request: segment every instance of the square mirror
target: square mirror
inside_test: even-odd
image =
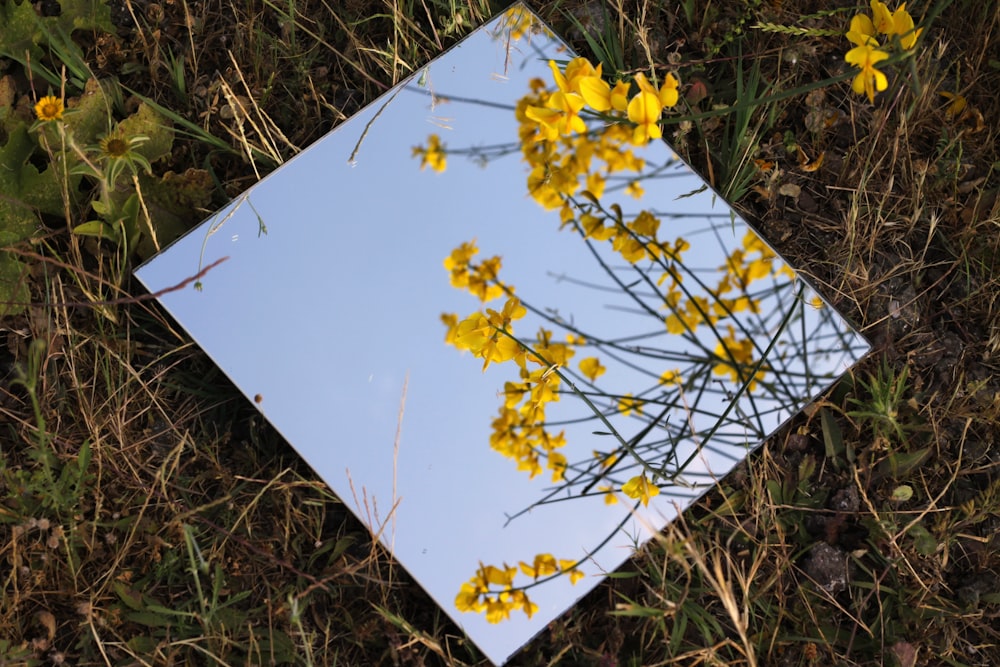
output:
[[[492,662],[500,665],[714,484],[867,351],[869,345],[827,305],[663,142],[641,136],[623,99],[642,94],[634,82],[611,90],[535,16],[519,4],[488,23],[271,174],[136,271],[142,283],[372,532]],[[581,79],[589,101],[606,97],[606,109],[579,108]]]

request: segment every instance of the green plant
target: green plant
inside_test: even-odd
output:
[[[858,407],[847,412],[848,416],[865,421],[870,424],[877,441],[902,443],[906,437],[906,431],[912,428],[910,420],[902,418],[901,409],[904,404],[904,397],[908,391],[908,369],[905,365],[898,372],[884,359],[875,374],[869,374],[868,380],[858,379],[858,384],[864,389],[866,396],[862,398],[849,397],[848,402]]]

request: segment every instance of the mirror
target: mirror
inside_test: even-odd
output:
[[[868,344],[810,290],[665,143],[636,137],[633,123],[607,124],[621,103],[603,112],[581,110],[557,118],[557,80],[574,56],[536,17],[515,5],[284,165],[136,271],[139,279],[310,465],[380,538],[398,560],[494,663],[502,663],[729,471],[766,437],[868,351]]]

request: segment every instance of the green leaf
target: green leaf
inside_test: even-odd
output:
[[[0,251],[0,317],[21,311],[28,304],[30,297],[28,287],[24,279],[25,265],[12,254]]]
[[[92,220],[81,224],[73,228],[73,233],[82,236],[87,236],[106,239],[115,242],[120,242],[120,236],[117,232],[114,227],[103,221],[99,220]]]
[[[111,208],[107,203],[102,200],[95,200],[91,202],[91,206],[95,213],[102,216],[106,216],[110,215]]]
[[[171,122],[146,103],[140,103],[136,112],[119,123],[119,129],[129,138],[141,135],[149,139],[132,149],[151,163],[171,154],[174,135]]]
[[[139,611],[143,610],[143,602],[142,595],[137,591],[123,582],[116,580],[113,584],[113,589],[115,593],[122,602],[132,610]]]
[[[787,500],[783,491],[781,484],[775,480],[766,480],[766,487],[771,497],[772,502],[779,505],[786,504]]]
[[[148,627],[166,627],[177,624],[175,621],[159,614],[147,611],[136,611],[125,614],[125,618],[130,621]]]
[[[900,485],[895,488],[892,493],[891,498],[894,502],[905,502],[911,499],[913,495],[913,490],[911,486],[907,485]]]
[[[826,456],[833,461],[836,466],[840,467],[840,455],[845,453],[848,462],[853,464],[854,458],[853,448],[849,449],[845,446],[842,433],[831,412],[825,408],[821,408],[820,411],[822,431],[824,440]]]
[[[60,14],[56,16],[41,17],[29,0],[0,0],[0,25],[3,29],[0,33],[0,54],[25,66],[30,62],[32,71],[44,77],[53,86],[60,86],[60,78],[58,74],[39,65],[45,61],[46,51],[41,45],[49,43],[49,35],[69,35],[76,30],[99,30],[113,35],[115,27],[111,20],[111,10],[103,0],[60,0]]]
[[[936,552],[938,545],[937,541],[931,533],[924,527],[922,523],[917,523],[908,530],[908,534],[914,539],[914,546],[918,553],[924,556],[931,556]]]
[[[57,215],[63,214],[62,185],[54,169],[50,166],[41,173],[30,161],[31,156],[38,148],[34,138],[29,134],[25,125],[21,124],[12,130],[7,142],[0,150],[0,190],[4,195],[4,200],[30,212],[32,220],[31,227],[38,221],[35,211]],[[10,227],[12,219],[24,217],[24,214],[13,214],[11,219],[0,217],[0,233],[13,231]],[[21,240],[30,236],[30,231],[19,236],[15,240]],[[0,239],[0,243],[7,244],[14,242],[9,239]]]
[[[286,633],[275,629],[269,629],[267,637],[259,641],[259,651],[255,657],[255,664],[277,664],[296,663],[298,659],[298,653],[295,643]]]
[[[893,452],[877,466],[874,476],[875,481],[890,476],[895,479],[902,479],[923,465],[932,453],[929,446],[913,452]]]

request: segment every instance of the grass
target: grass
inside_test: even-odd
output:
[[[818,406],[798,417],[692,510],[530,644],[513,664],[592,665],[1000,665],[1000,525],[1000,476],[997,469],[1000,248],[997,135],[1000,124],[1000,9],[988,2],[908,2],[910,12],[936,16],[912,60],[870,106],[844,83],[667,130],[680,152],[718,187],[734,187],[735,204],[766,238],[865,331],[876,347],[871,359]],[[70,205],[43,213],[44,229],[32,246],[17,245],[32,306],[4,316],[0,402],[0,580],[0,664],[484,664],[472,646],[200,352],[148,301],[79,308],[80,302],[128,296],[127,273],[114,249],[66,232],[86,220],[82,209]],[[146,98],[176,121],[172,148],[155,172],[197,173],[200,198],[172,190],[189,224],[240,192],[501,9],[483,0],[353,1],[211,3],[182,0],[158,4],[109,2],[118,32],[77,31],[53,44],[40,64],[47,72],[119,81],[109,114],[119,121]],[[590,3],[568,0],[531,4],[583,54],[598,47],[623,72],[684,61],[704,84],[709,96],[691,104],[698,113],[770,90],[789,90],[841,74],[846,40],[821,32],[845,27],[852,8],[827,2],[684,2],[683,13],[655,0],[612,2],[599,22]],[[5,60],[5,108],[51,85]],[[950,115],[942,92],[959,93],[969,102],[966,111]],[[801,155],[826,157],[818,169],[804,170]],[[754,173],[755,159],[775,167]]]

